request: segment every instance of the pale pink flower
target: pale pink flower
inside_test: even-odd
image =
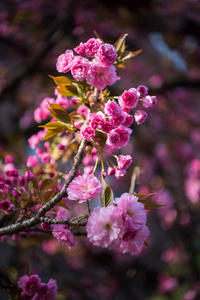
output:
[[[42,154],[41,157],[41,162],[44,163],[50,163],[51,159],[51,157],[49,153],[47,152],[46,152]]]
[[[146,96],[144,99],[143,97],[142,104],[145,108],[152,108],[156,105],[157,101],[157,100],[156,96],[148,96],[150,95]]]
[[[145,111],[141,110],[137,110],[134,115],[135,120],[138,125],[142,124],[146,119],[148,115],[147,114]]]
[[[88,71],[86,79],[88,84],[98,89],[103,89],[108,85],[113,85],[116,81],[117,80],[116,69],[113,65],[109,66],[106,66],[98,60],[96,59],[94,59],[91,63],[90,67]]]
[[[28,167],[35,167],[37,164],[38,166],[39,160],[37,157],[38,156],[30,156],[27,158],[26,165]]]
[[[93,245],[98,246],[109,248],[111,249],[116,248],[119,246],[121,239],[124,233],[124,229],[123,222],[121,214],[121,210],[118,207],[110,205],[112,206],[102,207],[96,207],[92,212],[89,217],[88,222],[86,226],[87,236],[89,240]]]
[[[71,62],[73,61],[74,57],[73,51],[71,50],[66,50],[66,52],[65,53],[60,55],[57,59],[56,68],[58,72],[65,73],[69,71],[71,67]]]
[[[137,87],[137,91],[139,92],[139,97],[142,98],[146,97],[148,94],[148,88],[146,86],[142,85],[141,85]]]
[[[88,114],[88,107],[87,107],[84,105],[80,105],[77,109],[77,113],[81,114],[85,116]]]
[[[70,249],[76,246],[78,243],[75,239],[73,234],[65,225],[61,224],[55,224],[57,225],[53,225],[53,229],[52,234],[61,244],[66,246]]]
[[[97,54],[96,54],[100,61],[106,65],[111,65],[116,61],[117,55],[116,49],[113,45],[105,43],[105,44],[100,45],[99,50],[98,48]]]
[[[138,202],[138,197],[135,196],[127,193],[123,193],[119,198],[115,198],[115,202],[119,208],[123,210],[126,215],[132,219],[134,223],[142,225],[146,223],[146,219],[147,219],[145,210],[144,209],[144,204],[143,204],[140,202]]]
[[[83,81],[86,77],[90,64],[88,60],[88,59],[85,58],[80,56],[76,56],[72,62],[71,65],[71,72],[73,77],[78,81]]]
[[[86,202],[84,201],[90,200],[95,197],[102,192],[103,189],[99,180],[93,175],[84,174],[78,176],[74,179],[72,181],[69,185],[67,189],[68,199],[73,200],[79,200],[79,203]]]
[[[35,109],[34,112],[34,119],[37,123],[41,123],[43,119],[43,113],[41,108],[39,107]]]
[[[126,170],[116,169],[115,174],[116,179],[118,180],[126,174]]]
[[[85,47],[84,54],[88,57],[93,57],[97,52],[99,48],[102,43],[103,42],[99,39],[92,38],[90,39],[85,43],[84,42]]]
[[[69,226],[64,224],[54,224],[56,225],[52,225],[53,229],[52,234],[61,244],[66,246],[70,249],[76,246],[78,243],[74,237],[73,233],[69,230]],[[68,220],[68,217],[63,209],[62,211],[58,211],[56,219]]]
[[[136,107],[138,103],[139,99],[138,93],[136,89],[132,88],[127,91],[123,91],[125,92],[120,96],[119,96],[118,100],[119,104],[123,109],[125,108],[132,109]]]
[[[120,251],[123,253],[129,253],[133,255],[137,254],[141,252],[141,247],[144,243],[144,242],[147,238],[149,234],[149,231],[146,225],[141,225],[133,223],[132,218],[131,220],[130,218],[126,220],[124,224],[126,229],[125,233],[120,244]]]
[[[29,145],[31,149],[35,149],[38,145],[40,141],[37,135],[35,134],[31,136],[28,140]]]

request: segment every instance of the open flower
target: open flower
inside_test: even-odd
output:
[[[103,189],[99,180],[93,175],[84,174],[76,177],[69,185],[67,189],[68,197],[68,199],[73,200],[79,200],[79,203],[86,202],[84,201],[90,200],[102,192]]]

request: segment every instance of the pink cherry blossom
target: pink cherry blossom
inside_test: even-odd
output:
[[[135,120],[138,125],[142,124],[146,119],[148,115],[147,114],[145,111],[141,110],[137,110],[134,115]]]
[[[103,42],[99,39],[92,38],[90,39],[85,43],[84,44],[85,48],[84,53],[87,57],[94,57],[94,56],[97,52],[99,48],[102,43]]]
[[[142,98],[146,97],[148,94],[148,88],[146,86],[142,85],[141,85],[139,86],[138,86],[137,90],[139,93],[139,97]]]
[[[114,206],[110,205],[112,206],[102,207],[99,206],[95,208],[94,209],[89,217],[88,222],[86,226],[87,236],[89,240],[93,245],[102,247],[111,248],[109,249],[117,248],[119,245],[122,237],[124,233],[124,229],[123,222],[121,215],[121,211],[118,207]]]
[[[100,45],[100,46],[97,52],[97,56],[101,62],[108,66],[108,65],[112,65],[116,60],[117,56],[116,48],[113,45],[105,43],[105,44]]]
[[[130,138],[130,133],[131,135],[132,131],[131,129],[126,127],[121,126],[117,128],[110,131],[108,135],[108,137],[106,143],[107,144],[110,146],[112,146],[114,148],[120,148],[126,146]]]
[[[138,202],[138,197],[135,196],[127,193],[123,193],[119,198],[115,198],[115,202],[118,206],[118,207],[124,211],[124,213],[132,219],[134,223],[139,224],[145,224],[146,222],[146,213],[144,209],[144,205],[140,202]]]
[[[37,156],[29,156],[27,159],[26,163],[27,167],[35,167],[39,162],[39,158],[38,160]]]
[[[71,50],[66,50],[66,52],[65,53],[60,55],[57,59],[56,68],[58,72],[65,73],[69,71],[71,67],[71,62],[73,61],[74,57],[73,51]]]
[[[80,46],[75,47],[74,50],[77,54],[81,55],[84,54],[85,50],[85,44],[81,42],[79,45]]]
[[[73,77],[78,81],[83,81],[86,77],[89,67],[90,63],[89,63],[88,59],[85,58],[80,56],[76,56],[73,60],[71,64],[71,72]]]
[[[123,109],[125,108],[132,109],[136,107],[138,103],[139,99],[138,92],[136,89],[132,88],[127,91],[123,91],[125,92],[120,96],[119,96],[118,100],[119,104]]]
[[[103,63],[96,59],[94,59],[91,63],[90,67],[88,71],[86,79],[88,84],[98,89],[103,89],[108,85],[113,85],[116,81],[117,80],[116,69],[113,65],[109,66],[105,66]]]
[[[134,120],[132,115],[130,115],[127,113],[125,113],[126,117],[125,121],[121,124],[123,125],[121,126],[130,127]]]
[[[69,185],[67,189],[68,199],[73,200],[79,200],[79,203],[86,202],[84,201],[90,200],[95,197],[102,192],[103,189],[99,180],[93,175],[84,174],[76,177]]]
[[[119,114],[120,116],[122,112],[122,108],[115,102],[110,100],[107,100],[109,101],[105,103],[104,109],[104,113],[110,117],[115,118],[119,116]]]
[[[120,169],[124,169],[125,170],[131,165],[132,161],[132,157],[129,155],[119,155],[117,160],[118,166],[116,166]]]
[[[150,95],[146,96],[144,99],[143,97],[142,104],[145,108],[152,108],[156,105],[157,101],[157,100],[156,96],[148,96]]]
[[[124,235],[120,244],[120,251],[123,253],[129,253],[133,255],[137,254],[141,252],[141,247],[144,243],[144,242],[147,238],[149,234],[149,230],[146,225],[136,225],[131,219],[127,219],[129,220],[126,220],[124,225],[125,225],[126,230]]]
[[[68,229],[67,229],[65,225],[61,224],[55,224],[57,225],[53,225],[53,229],[52,234],[61,244],[66,246],[70,249],[78,245],[78,243],[75,239],[73,233]]]
[[[81,127],[81,131],[80,131],[82,139],[86,140],[90,140],[94,138],[95,134],[95,130],[89,125],[85,125]]]

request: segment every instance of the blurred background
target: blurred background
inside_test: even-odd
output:
[[[45,96],[54,97],[53,80],[47,75],[58,76],[55,66],[57,57],[68,49],[73,48],[92,37],[96,37],[95,30],[105,42],[113,44],[124,33],[128,34],[126,41],[129,51],[143,50],[140,54],[126,63],[126,68],[117,70],[122,79],[111,87],[111,95],[119,95],[126,89],[145,84],[149,89],[149,94],[157,96],[158,102],[156,107],[147,111],[149,115],[145,123],[139,126],[132,124],[133,133],[130,143],[123,149],[123,154],[131,154],[133,158],[133,167],[139,167],[140,174],[136,182],[136,191],[142,193],[155,193],[150,199],[158,204],[166,204],[166,206],[148,212],[148,226],[151,232],[148,242],[150,249],[144,248],[139,256],[126,255],[90,246],[85,239],[79,239],[81,245],[70,251],[56,242],[53,238],[39,239],[32,238],[0,244],[1,261],[0,268],[5,268],[12,265],[24,274],[29,266],[33,273],[37,272],[45,282],[52,277],[57,280],[59,291],[57,299],[85,299],[98,300],[102,299],[125,300],[196,300],[200,299],[200,149],[200,2],[196,0],[148,0],[132,1],[52,0],[1,0],[0,5],[0,154],[2,159],[8,154],[13,154],[18,165],[28,151],[28,138],[39,130],[33,118],[33,112]],[[112,177],[109,182],[116,196],[129,190],[132,167],[118,183]],[[9,299],[4,292],[0,290],[0,299]]]

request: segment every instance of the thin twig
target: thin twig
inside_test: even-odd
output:
[[[131,182],[129,190],[129,194],[133,194],[134,192],[136,181],[138,179],[140,172],[140,168],[137,166],[136,165],[133,169],[131,180]]]

